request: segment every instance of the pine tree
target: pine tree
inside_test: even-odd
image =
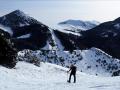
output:
[[[7,39],[5,38],[3,33],[1,33],[0,36],[0,65],[10,68],[13,68],[16,64],[17,61],[16,60],[17,50],[16,52],[15,48],[13,48],[13,45],[10,40],[11,39]]]

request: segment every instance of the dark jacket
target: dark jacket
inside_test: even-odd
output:
[[[71,66],[69,71],[71,71],[71,74],[76,74],[77,68],[76,66],[72,65]]]

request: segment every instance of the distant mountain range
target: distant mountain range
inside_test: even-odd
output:
[[[16,10],[4,16],[0,17],[0,28],[2,29],[1,33],[3,31],[7,33],[6,36],[7,37],[8,37],[13,41],[15,45],[18,50],[28,49],[35,50],[41,49],[52,50],[67,50],[72,52],[73,50],[80,49],[85,49],[89,48],[94,47],[98,48],[106,52],[114,57],[119,58],[120,58],[120,50],[119,52],[120,46],[120,23],[120,18],[117,19],[113,21],[102,23],[99,26],[99,22],[95,22],[75,20],[70,20],[59,23],[59,24],[63,24],[67,25],[70,24],[74,26],[74,27],[77,26],[84,28],[84,30],[80,29],[82,30],[79,32],[69,32],[65,30],[58,30],[53,29],[48,26],[47,26],[33,18],[25,14],[21,11],[20,10]]]
[[[60,26],[60,29],[63,29],[67,31],[77,32],[84,31],[91,29],[95,27],[100,24],[98,21],[89,21],[75,20],[68,20],[64,21],[57,24]]]
[[[40,60],[56,64],[61,65],[66,67],[73,63],[77,65],[79,71],[84,72],[91,74],[97,75],[110,76],[114,74],[116,75],[120,75],[119,71],[120,65],[120,50],[119,52],[120,46],[120,18],[117,18],[116,20],[99,24],[99,23],[80,21],[78,20],[77,22],[73,20],[72,23],[69,22],[69,20],[66,22],[58,23],[61,24],[67,24],[68,23],[73,24],[73,26],[78,28],[78,26],[80,27],[77,32],[76,30],[71,28],[70,30],[62,29],[53,29],[46,25],[27,15],[23,12],[19,10],[16,10],[4,16],[0,17],[0,34],[4,36],[6,39],[11,40],[18,51],[18,55],[17,55],[20,60],[27,60],[26,53],[26,49],[28,49],[27,55],[28,54],[36,56],[37,56],[38,60]],[[0,47],[5,49],[4,45]],[[79,22],[81,24],[76,24]],[[81,27],[83,28],[85,29],[81,29]],[[30,51],[33,50],[35,51]],[[119,59],[114,59],[117,58]],[[33,61],[28,61],[31,62]]]

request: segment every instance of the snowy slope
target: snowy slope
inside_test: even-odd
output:
[[[6,26],[0,24],[0,29],[4,30],[4,31],[9,33],[11,37],[13,34],[13,32],[10,27],[6,27]]]
[[[51,36],[50,35],[47,41],[46,40],[46,45],[41,49],[48,50],[64,50],[64,48],[61,43],[57,36],[55,34],[53,29],[49,28]]]
[[[24,35],[17,37],[17,39],[24,38],[30,38],[31,34],[27,34],[25,35]]]
[[[46,42],[46,45],[42,48],[40,49],[47,50],[64,50],[64,47],[61,43],[59,39],[55,34],[53,29],[49,28],[50,32],[50,34],[51,34]]]
[[[35,56],[40,60],[46,62],[48,62],[60,65],[66,67],[70,65],[72,63],[77,65],[78,69],[78,71],[84,72],[88,74],[94,75],[105,76],[111,76],[115,71],[119,70],[120,66],[120,60],[113,58],[107,54],[100,50],[96,48],[91,48],[91,49],[80,51],[82,50],[74,50],[71,54],[69,51],[49,50],[40,50],[34,51],[28,50],[27,53],[24,53],[27,51],[25,50],[21,51],[18,53],[18,57],[26,61],[27,61],[27,58],[25,54],[27,54],[29,53],[30,55]]]
[[[31,64],[23,62],[18,62],[15,68],[16,69],[8,69],[4,67],[0,66],[0,90],[119,90],[120,88],[120,84],[119,86],[120,81],[120,77],[101,77],[89,75],[83,73],[77,72],[77,83],[71,83],[71,84],[66,82],[67,80],[67,75],[66,70],[68,69],[59,66],[47,63],[41,63],[41,67],[37,67]]]

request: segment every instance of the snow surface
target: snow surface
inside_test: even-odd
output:
[[[61,43],[57,36],[55,34],[53,30],[54,29],[50,29],[49,27],[50,32],[51,30],[52,39],[53,40],[56,47],[55,51],[56,50],[64,50],[64,48]]]
[[[49,43],[49,41],[47,41],[45,46],[42,48],[41,49],[47,50],[51,50],[52,48],[52,47]]]
[[[41,63],[41,66],[39,67],[33,65],[25,62],[18,62],[15,68],[16,69],[10,69],[0,66],[0,90],[120,90],[120,77],[101,77],[90,75],[84,74],[86,73],[77,72],[77,82],[75,83],[67,83],[68,74],[65,72],[69,69],[63,68],[63,67],[52,64],[46,63]]]
[[[78,66],[78,71],[86,73],[91,75],[106,76],[111,76],[115,71],[119,70],[120,66],[120,60],[113,58],[109,55],[99,49],[95,48],[90,48],[92,49],[84,50],[75,50],[71,53],[68,51],[51,50],[40,50],[34,51],[28,50],[27,54],[28,52],[31,56],[35,56],[40,60],[46,62],[48,62],[59,65],[66,67],[70,65],[71,63],[76,64],[77,68]],[[27,61],[27,58],[25,54],[26,50],[23,50],[18,53],[19,58],[25,60],[23,61]]]
[[[120,23],[116,24],[113,26],[117,29],[120,29],[120,24],[118,24]]]
[[[8,32],[12,37],[13,33],[13,30],[12,32],[11,28],[8,27],[0,24],[0,29],[5,30],[3,31]]]
[[[70,30],[60,29],[59,27],[58,31],[69,34],[72,34],[77,36],[81,36],[82,35],[78,32],[73,32],[76,30],[72,29]],[[72,30],[74,31],[71,31]]]
[[[108,31],[106,32],[104,32],[99,35],[102,37],[107,37],[105,38],[111,37],[111,33],[113,37],[116,37],[118,34],[116,32]],[[109,34],[110,32],[110,36]]]
[[[57,36],[55,34],[53,29],[49,28],[51,34],[51,38],[50,36],[49,38],[46,42],[46,45],[42,48],[40,49],[47,50],[59,50],[63,51],[64,49],[64,48]],[[53,43],[54,45],[53,47],[50,43]]]
[[[26,38],[30,38],[31,34],[27,34],[17,37],[17,39]]]

